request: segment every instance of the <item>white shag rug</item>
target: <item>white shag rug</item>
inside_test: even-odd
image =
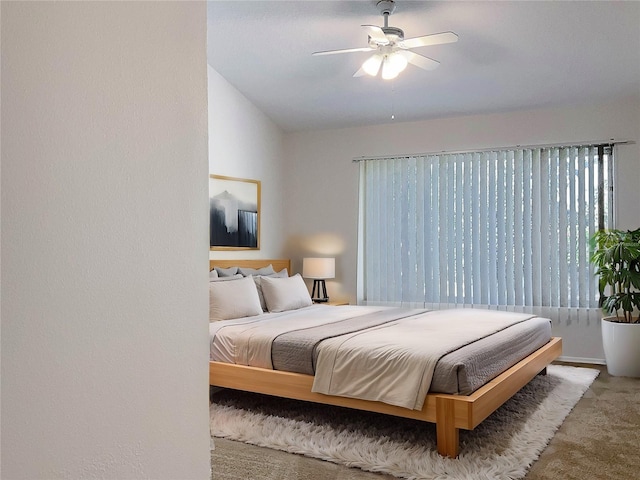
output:
[[[460,430],[460,456],[456,459],[443,458],[437,453],[435,439],[435,425],[423,422],[367,412],[227,390],[217,392],[210,407],[211,431],[213,436],[308,456],[372,472],[380,472],[407,479],[521,479],[549,442],[566,417],[600,372],[596,369],[551,365],[546,376],[538,376],[473,431]]]

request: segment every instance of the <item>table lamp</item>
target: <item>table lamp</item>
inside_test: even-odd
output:
[[[302,276],[314,280],[312,292],[312,301],[316,303],[328,302],[325,279],[331,279],[335,277],[335,258],[303,258],[303,269]]]

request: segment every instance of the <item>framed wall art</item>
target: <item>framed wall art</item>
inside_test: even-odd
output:
[[[210,250],[238,250],[253,249],[258,250],[260,246],[260,207],[261,185],[260,181],[211,174],[209,180],[210,222]]]

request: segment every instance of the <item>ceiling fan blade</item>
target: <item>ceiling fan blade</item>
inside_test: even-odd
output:
[[[458,35],[453,32],[444,32],[442,33],[428,35],[406,39],[398,43],[398,46],[404,49],[435,45],[458,42]]]
[[[383,31],[381,27],[373,25],[361,25],[366,29],[368,34],[374,41],[377,45],[388,45],[389,41]]]
[[[354,73],[353,77],[359,77],[367,75],[367,74],[363,68],[361,67],[359,70]]]
[[[359,48],[355,48],[338,50],[334,50],[314,52],[311,54],[316,56],[323,55],[327,55],[347,53],[356,52],[362,52],[375,50],[374,48],[368,47],[363,47]]]
[[[439,66],[440,62],[416,53],[409,51],[405,50],[401,50],[397,52],[406,58],[408,62],[416,66],[425,70],[433,70]]]

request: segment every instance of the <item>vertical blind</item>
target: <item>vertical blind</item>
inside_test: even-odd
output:
[[[469,153],[400,157],[361,161],[360,246],[361,304],[396,304],[431,307],[472,306],[499,307],[538,312],[542,307],[598,309],[598,287],[589,259],[589,238],[600,228],[610,227],[612,222],[613,184],[612,148],[607,145],[515,149]]]

